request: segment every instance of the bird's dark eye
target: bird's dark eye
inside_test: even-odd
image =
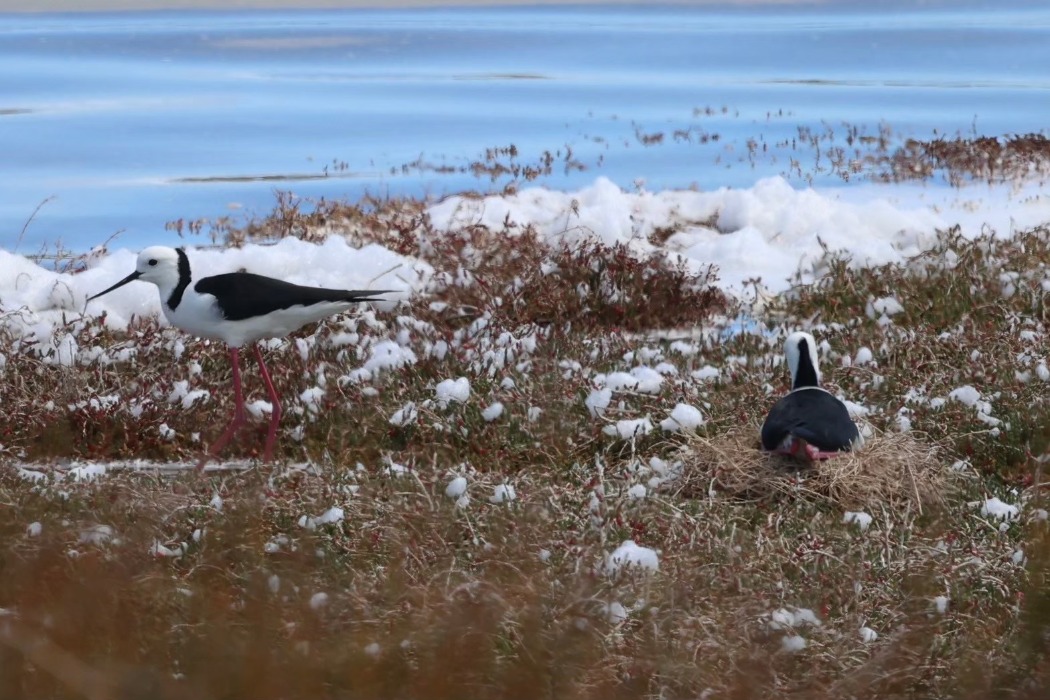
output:
[[[151,259],[148,261],[148,265],[152,266],[156,266],[158,262],[156,259]]]

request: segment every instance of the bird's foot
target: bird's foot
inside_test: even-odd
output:
[[[774,453],[784,456],[791,457],[807,463],[811,463],[828,459],[841,455],[842,453],[838,451],[824,451],[802,439],[790,436],[774,450]]]

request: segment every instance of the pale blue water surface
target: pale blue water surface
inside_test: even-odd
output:
[[[275,188],[305,196],[355,200],[364,193],[430,195],[502,187],[466,173],[399,168],[418,159],[452,167],[468,165],[491,147],[516,145],[521,163],[530,163],[546,149],[564,156],[567,145],[586,170],[557,166],[537,183],[559,188],[579,188],[601,174],[628,188],[641,179],[647,188],[747,186],[762,176],[789,172],[784,155],[746,159],[746,142],[788,143],[802,125],[839,128],[846,121],[874,134],[885,123],[898,135],[1042,133],[1050,115],[1050,3],[1014,2],[864,3],[760,7],[618,6],[306,11],[167,12],[0,15],[0,246],[31,254],[48,242],[83,251],[120,231],[119,244],[134,247],[179,240],[163,226],[171,219],[265,214],[273,207]],[[636,135],[664,132],[662,143],[643,147]],[[43,200],[44,204],[24,233],[23,226]],[[700,134],[719,136],[702,144]]]

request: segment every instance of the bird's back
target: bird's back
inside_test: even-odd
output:
[[[377,300],[371,297],[383,290],[342,290],[298,285],[277,279],[245,272],[235,272],[206,277],[198,281],[194,286],[196,293],[213,295],[223,318],[229,321],[245,320],[299,307],[314,307],[320,305],[339,304],[326,314],[319,307],[318,312],[322,312],[321,318],[344,308],[355,302]]]
[[[774,450],[790,435],[800,438],[824,451],[846,451],[859,441],[859,432],[846,407],[841,401],[827,391],[816,387],[793,391],[781,398],[770,411],[762,428],[761,435],[763,447],[768,450]]]

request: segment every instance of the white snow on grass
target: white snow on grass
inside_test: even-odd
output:
[[[34,339],[39,345],[37,351],[47,361],[70,366],[82,351],[70,334],[58,330],[83,311],[92,316],[105,315],[106,327],[124,330],[133,317],[161,317],[160,296],[148,283],[129,284],[89,303],[86,298],[112,285],[134,270],[137,251],[119,249],[109,254],[88,259],[89,269],[77,274],[60,273],[42,267],[24,257],[0,249],[0,327],[12,331],[16,338]],[[398,298],[407,298],[414,284],[421,284],[433,274],[430,266],[375,244],[354,248],[342,237],[331,237],[319,245],[288,237],[270,245],[248,245],[238,248],[187,250],[195,277],[245,269],[251,272],[287,280],[293,283],[336,288],[367,288],[400,290],[387,296],[387,301],[371,302],[380,308],[393,308]]]
[[[393,478],[399,478],[408,475],[410,472],[409,468],[404,465],[390,461],[387,466],[381,472]]]
[[[418,414],[417,408],[415,403],[410,401],[406,403],[392,415],[387,421],[394,426],[403,426],[412,424],[417,420]]]
[[[639,366],[632,368],[630,374],[637,382],[635,390],[641,393],[658,394],[664,381],[663,375],[654,369],[646,366]]]
[[[800,651],[806,648],[807,644],[806,640],[798,634],[786,634],[781,640],[781,648],[783,651],[791,653]]]
[[[465,377],[460,377],[456,379],[446,379],[439,383],[435,388],[435,398],[441,408],[446,408],[451,402],[464,403],[469,399],[470,393],[470,381]]]
[[[1003,421],[991,415],[992,411],[992,404],[974,387],[970,385],[964,385],[953,390],[949,393],[948,398],[975,409],[978,419],[995,429],[1002,425]]]
[[[493,493],[489,498],[490,503],[497,504],[509,502],[516,500],[517,497],[515,489],[512,485],[506,484],[500,484],[494,487]]]
[[[611,402],[613,392],[611,388],[607,387],[605,388],[593,390],[586,398],[584,403],[587,408],[592,417],[602,417]]]
[[[871,301],[867,304],[866,311],[867,315],[871,318],[875,318],[881,316],[891,317],[904,311],[904,307],[900,303],[895,297],[890,296]]]
[[[64,466],[48,465],[48,472],[40,471],[41,464],[24,462],[11,464],[19,477],[27,480],[40,482],[52,479],[57,482],[67,479],[74,481],[89,481],[112,473],[127,472],[149,472],[161,474],[168,474],[196,470],[197,460],[183,462],[173,461],[160,462],[143,459],[131,459],[129,460],[110,460],[92,463],[77,461],[73,461]],[[256,464],[247,459],[232,459],[220,461],[211,461],[205,467],[205,472],[218,472],[247,471],[255,468]]]
[[[712,381],[716,379],[721,375],[720,370],[710,365],[706,365],[698,370],[691,371],[690,376],[697,381]]]
[[[188,380],[174,381],[172,393],[168,395],[168,402],[173,404],[177,403],[181,403],[182,407],[187,410],[193,407],[193,405],[199,401],[206,401],[210,396],[210,392],[204,389],[190,390]]]
[[[845,524],[855,524],[862,531],[867,530],[873,520],[871,515],[864,512],[860,512],[846,511],[842,522]]]
[[[482,224],[512,236],[531,228],[551,244],[590,240],[624,245],[635,254],[661,254],[700,273],[716,265],[722,289],[742,293],[747,280],[759,278],[769,294],[787,291],[796,272],[808,283],[827,269],[818,263],[825,251],[848,251],[851,266],[898,263],[931,247],[937,232],[958,224],[963,237],[972,238],[991,229],[1000,237],[1050,220],[1050,200],[1040,194],[1038,184],[959,188],[914,184],[851,183],[847,186],[796,189],[781,177],[764,178],[747,188],[721,188],[714,191],[622,189],[603,176],[575,192],[532,187],[506,195],[448,197],[427,208],[428,224],[434,231],[457,230]],[[77,337],[78,314],[105,316],[106,327],[124,330],[132,317],[160,317],[160,295],[146,283],[130,284],[87,304],[87,297],[112,285],[134,269],[136,251],[120,249],[107,254],[93,254],[85,259],[88,269],[73,275],[46,269],[24,257],[0,249],[0,329],[12,333],[19,351],[30,350],[49,363],[68,365],[83,361],[119,359],[85,346]],[[398,289],[372,305],[387,310],[434,279],[431,266],[373,243],[357,249],[335,235],[318,245],[289,237],[267,245],[250,244],[237,248],[187,250],[196,277],[243,269],[300,284],[340,288]],[[413,353],[392,340],[372,346],[369,359],[348,377],[365,382],[377,373],[417,361]],[[887,320],[904,310],[895,296],[869,299],[866,310],[872,317]],[[660,245],[650,242],[651,233],[661,229],[677,231]],[[637,391],[651,390],[650,377],[635,376]],[[681,342],[671,350],[683,354],[698,352],[696,346]],[[155,243],[179,243],[168,235]],[[309,345],[296,345],[299,352],[309,354]],[[1050,381],[1045,365],[1039,377]],[[714,221],[714,228],[692,222]],[[451,283],[469,284],[466,276]],[[349,343],[353,332],[340,339]]]
[[[632,391],[640,393],[655,394],[659,393],[664,377],[654,369],[644,366],[636,366],[629,372],[620,371],[597,375],[594,379],[595,383],[611,392]]]
[[[445,490],[446,496],[452,499],[458,499],[466,493],[468,487],[468,483],[466,478],[462,476],[457,476],[447,485]]]
[[[627,419],[618,421],[614,424],[604,426],[603,432],[608,435],[617,437],[626,440],[647,435],[652,432],[653,426],[649,418],[645,417],[640,419]]]
[[[75,466],[68,471],[68,476],[76,481],[90,481],[107,474],[107,466],[104,464],[86,464],[82,466]]]
[[[605,572],[611,575],[626,569],[635,569],[655,571],[659,569],[659,560],[657,552],[650,548],[639,546],[632,540],[626,540],[609,555],[607,556],[605,564]]]
[[[572,193],[527,187],[512,195],[480,197],[451,196],[428,209],[435,229],[459,229],[480,224],[501,231],[509,221],[511,236],[530,227],[547,241],[568,243],[597,239],[609,244],[623,244],[636,253],[664,252],[697,271],[716,264],[722,286],[732,291],[743,290],[746,280],[759,277],[772,293],[787,291],[791,274],[801,269],[804,283],[822,270],[813,267],[826,250],[849,250],[852,266],[900,262],[929,248],[937,231],[959,223],[963,236],[975,238],[986,224],[1003,235],[1050,219],[1050,203],[1040,196],[1037,184],[1012,189],[1010,185],[969,190],[913,184],[852,184],[848,187],[794,188],[782,177],[763,178],[747,189],[722,188],[708,192],[623,190],[602,176],[591,185]],[[895,298],[887,297],[870,301],[872,313],[887,318],[903,310]],[[649,241],[650,235],[660,227],[672,227],[677,231],[660,248]],[[714,221],[716,229],[692,222]]]
[[[298,524],[308,530],[314,530],[323,525],[341,522],[344,517],[344,512],[342,508],[338,507],[331,507],[319,516],[315,517],[303,515],[299,520]]]
[[[965,385],[949,392],[949,398],[957,401],[971,407],[976,407],[981,398],[981,393],[974,387],[970,385]]]
[[[299,396],[300,400],[309,413],[315,415],[319,413],[321,409],[324,396],[324,391],[321,387],[315,386],[306,389],[301,392]]]
[[[1040,361],[1037,365],[1035,369],[1036,374],[1041,381],[1045,382],[1050,381],[1050,369],[1047,365],[1045,361]]]
[[[1003,502],[998,497],[993,497],[983,502],[981,506],[981,515],[988,516],[1001,520],[1012,520],[1018,516],[1019,510],[1017,506]]]
[[[114,530],[111,526],[103,524],[95,524],[86,527],[81,530],[78,539],[79,543],[84,544],[92,544],[100,546],[111,543],[116,543],[119,541]]]
[[[663,431],[669,432],[673,432],[694,430],[704,424],[704,419],[699,409],[693,406],[679,402],[672,411],[668,418],[661,421],[660,426]]]
[[[858,403],[840,397],[843,403],[846,407],[850,417],[856,420],[857,419],[866,417],[871,411],[869,408]]]
[[[365,371],[367,380],[384,371],[396,370],[402,367],[415,364],[417,360],[415,353],[410,349],[390,340],[384,340],[373,345],[370,350],[370,356],[361,369]]]
[[[496,421],[504,412],[504,403],[497,401],[483,409],[481,414],[483,419],[488,422]]]
[[[614,601],[605,605],[605,610],[607,618],[610,624],[614,625],[618,625],[626,620],[628,616],[628,611],[619,601]]]
[[[774,629],[798,628],[808,626],[821,626],[821,621],[811,609],[794,607],[783,607],[771,612],[769,618],[769,626]]]
[[[248,413],[255,418],[259,419],[271,415],[273,411],[273,407],[271,402],[259,399],[252,401],[246,403],[245,407]]]

